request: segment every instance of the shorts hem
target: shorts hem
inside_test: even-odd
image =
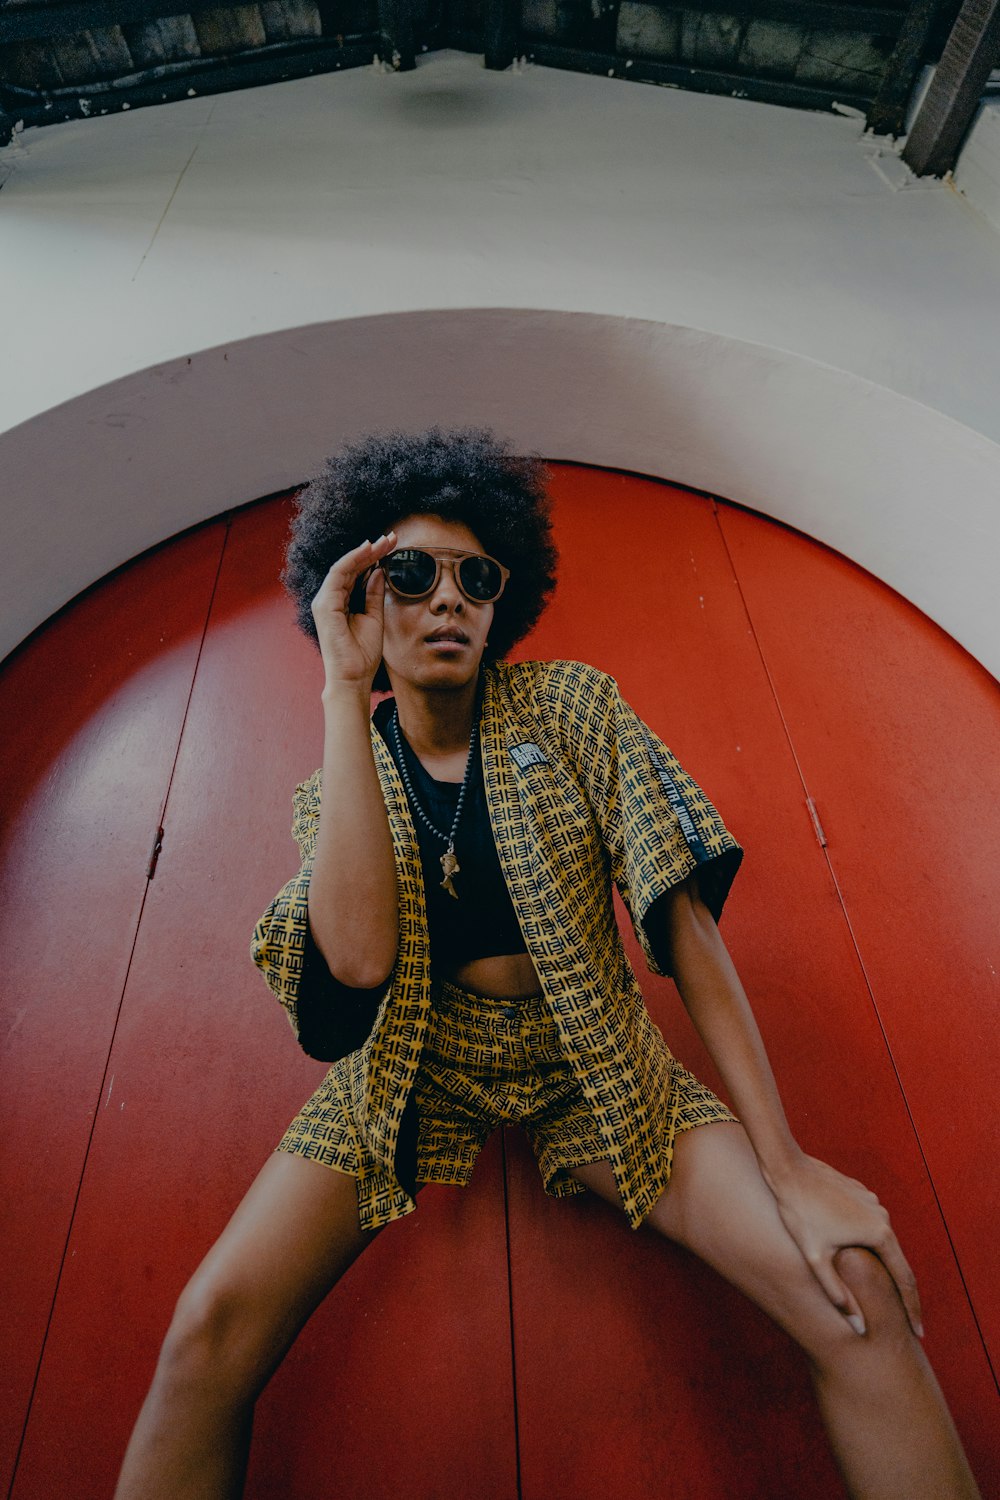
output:
[[[359,1168],[357,1161],[349,1157],[349,1153],[312,1148],[323,1144],[285,1135],[274,1148],[275,1152],[297,1156],[307,1160],[313,1160],[326,1167],[358,1180]]]

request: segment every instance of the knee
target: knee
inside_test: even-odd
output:
[[[838,1274],[852,1292],[863,1313],[866,1332],[861,1337],[841,1314],[824,1318],[822,1328],[808,1352],[819,1369],[833,1373],[847,1362],[895,1359],[907,1353],[916,1343],[897,1289],[887,1270],[875,1254],[861,1247],[848,1247],[838,1252],[833,1260]]]
[[[862,1309],[867,1329],[877,1336],[898,1334],[908,1330],[908,1321],[897,1287],[880,1259],[872,1252],[861,1247],[847,1247],[837,1252],[834,1262],[837,1272],[853,1293]]]
[[[172,1390],[238,1399],[258,1394],[260,1355],[255,1334],[255,1315],[248,1298],[237,1287],[198,1272],[181,1294],[164,1342],[157,1370],[157,1381]]]

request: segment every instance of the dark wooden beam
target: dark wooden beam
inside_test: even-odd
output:
[[[13,3],[9,0],[0,0],[0,43],[63,35],[179,14],[177,0],[53,0],[49,3]],[[839,29],[895,37],[904,23],[905,12],[887,7],[838,3],[834,0],[756,0],[751,7],[746,0],[699,0],[698,10],[765,19],[784,20],[818,29]],[[520,0],[484,0],[487,52],[493,51],[492,38],[499,37],[498,58],[511,45],[506,67],[517,53],[520,12]],[[389,62],[396,36],[408,30],[412,41],[413,26],[409,0],[379,0],[380,25],[386,41]],[[184,0],[184,13],[193,14],[218,8],[220,0]]]
[[[864,111],[870,103],[872,94],[860,94],[842,87],[826,87],[798,84],[776,79],[763,79],[741,74],[731,74],[685,65],[627,58],[621,55],[592,53],[533,40],[523,44],[528,59],[541,65],[641,82],[800,108],[831,111],[835,103],[850,104]]]
[[[962,143],[985,89],[990,72],[1000,63],[1000,0],[965,0],[926,94],[911,128],[901,155],[903,160],[917,176],[943,176],[954,166]]]
[[[57,0],[43,4],[18,4],[0,0],[0,43],[28,40],[33,38],[69,35],[83,31],[178,15],[178,0]],[[205,10],[218,8],[218,0],[185,0],[185,13],[196,14]]]
[[[415,69],[415,31],[410,0],[378,0],[379,25],[382,39],[381,58],[397,71],[407,71]]]
[[[909,99],[926,53],[929,38],[949,0],[913,0],[886,68],[882,83],[867,116],[867,127],[876,133],[897,136],[903,132]]]
[[[521,19],[520,0],[483,0],[483,18],[485,65],[489,70],[505,70],[516,58]]]
[[[296,50],[267,50],[239,62],[223,59],[204,64],[181,65],[176,73],[125,87],[109,85],[105,88],[79,87],[29,96],[30,91],[0,84],[0,146],[7,144],[15,121],[31,127],[114,113],[130,109],[228,91],[349,68],[371,66],[373,42],[340,46],[332,39],[322,39],[304,47],[301,42],[292,45]]]
[[[899,8],[866,4],[839,3],[835,0],[697,0],[696,6],[692,0],[689,9],[704,13],[716,13],[748,20],[766,19],[789,22],[808,30],[842,30],[857,34],[867,34],[896,38],[906,18],[906,12]],[[667,6],[664,0],[638,0],[656,10],[683,8],[680,4]]]

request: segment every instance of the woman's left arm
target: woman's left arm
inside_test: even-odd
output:
[[[666,903],[674,980],[693,1024],[715,1063],[755,1150],[762,1174],[775,1198],[783,1222],[831,1301],[860,1332],[865,1328],[859,1305],[836,1271],[834,1256],[844,1246],[863,1246],[876,1253],[897,1285],[914,1333],[922,1337],[920,1308],[915,1279],[878,1199],[860,1183],[801,1151],[790,1132],[763,1042],[745,992],[712,915],[699,896],[695,875],[670,890]]]

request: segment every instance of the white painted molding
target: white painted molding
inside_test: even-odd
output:
[[[196,352],[101,386],[0,434],[0,467],[6,493],[0,588],[5,603],[0,656],[88,585],[147,548],[228,508],[298,483],[340,442],[371,428],[485,423],[508,435],[520,450],[655,476],[739,502],[802,530],[862,565],[921,608],[994,674],[1000,673],[1000,596],[995,563],[1000,553],[1000,445],[954,420],[892,390],[800,355],[697,329],[608,315],[515,309],[453,309],[355,318],[287,329]]]

